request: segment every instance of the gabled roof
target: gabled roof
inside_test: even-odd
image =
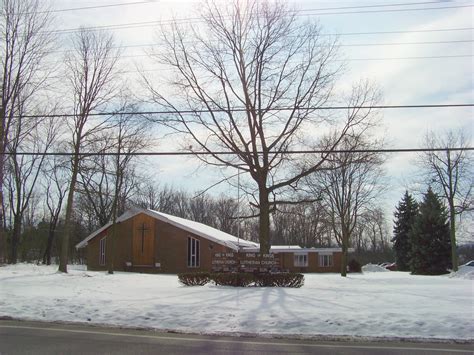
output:
[[[151,217],[179,228],[217,243],[228,247],[234,250],[238,250],[243,247],[259,248],[259,244],[238,238],[229,234],[204,224],[152,210],[148,209],[139,209],[135,210],[129,210],[119,217],[117,218],[117,222],[122,222],[142,213],[146,214]],[[113,223],[109,222],[109,223],[92,233],[82,241],[76,245],[77,249],[85,247],[91,239],[110,227]]]

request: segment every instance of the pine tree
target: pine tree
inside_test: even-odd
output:
[[[399,203],[394,214],[396,218],[394,222],[395,223],[393,232],[394,236],[392,240],[394,247],[396,257],[397,269],[401,271],[410,271],[410,262],[411,244],[409,238],[409,233],[415,218],[418,212],[418,204],[410,194],[406,191],[402,199]]]
[[[409,236],[411,243],[411,270],[413,274],[436,275],[446,273],[451,264],[451,245],[447,211],[436,194],[429,188],[422,201],[419,206],[419,212],[415,219],[411,230]]]

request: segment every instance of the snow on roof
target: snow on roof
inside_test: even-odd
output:
[[[283,252],[301,253],[316,252],[320,254],[325,254],[323,253],[331,254],[335,252],[340,252],[343,250],[340,248],[304,248],[298,245],[274,245],[270,247],[270,252],[275,253],[285,253]],[[258,243],[256,247],[244,247],[242,251],[253,252],[259,252],[259,247]],[[348,251],[353,252],[353,248],[349,248]]]
[[[174,216],[157,211],[146,209],[139,209],[137,210],[130,210],[126,212],[117,219],[117,222],[121,222],[129,219],[140,213],[144,213],[152,217],[194,234],[228,247],[234,250],[237,250],[242,247],[249,247],[258,248],[260,244],[241,239],[212,227],[201,223]],[[103,231],[110,227],[113,223],[109,222],[104,226],[91,234],[82,241],[76,245],[76,249],[82,248],[86,246],[88,242]]]
[[[302,249],[301,246],[297,245],[272,245],[271,248],[271,250],[284,249],[293,249],[291,250],[298,249]]]
[[[229,247],[237,251],[241,247],[260,247],[257,243],[252,242],[239,238],[207,225],[175,216],[152,210],[147,210],[153,217],[176,226],[187,231]]]

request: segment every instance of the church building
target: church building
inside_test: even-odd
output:
[[[244,271],[251,272],[255,271],[340,272],[342,252],[340,248],[302,248],[298,246],[272,246],[269,254],[259,254],[259,243],[245,240],[200,223],[148,209],[128,210],[117,219],[115,243],[110,243],[112,223],[107,224],[94,232],[76,245],[77,249],[86,248],[87,270],[107,270],[107,262],[110,255],[114,253],[114,270],[121,271],[159,273],[179,273],[195,271],[217,271],[221,272]]]

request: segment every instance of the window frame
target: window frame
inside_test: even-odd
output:
[[[333,254],[320,254],[319,257],[319,267],[323,267],[324,268],[329,267],[334,267]]]
[[[296,267],[308,267],[308,253],[295,253],[294,256],[293,261],[293,265]],[[300,259],[302,258],[303,260]]]
[[[200,240],[191,236],[188,236],[187,243],[187,267],[190,268],[196,268],[200,267]]]
[[[101,266],[105,266],[106,264],[106,252],[107,240],[107,236],[105,236],[99,240],[99,265]]]

